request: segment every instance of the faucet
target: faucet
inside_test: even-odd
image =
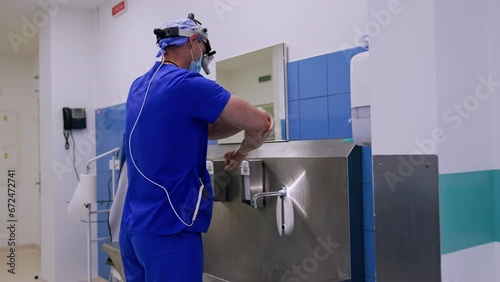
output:
[[[257,208],[257,202],[258,198],[263,197],[279,196],[282,200],[283,199],[285,198],[287,194],[286,187],[282,186],[281,186],[279,190],[280,191],[265,192],[261,192],[254,195],[251,200],[251,207],[255,209]]]

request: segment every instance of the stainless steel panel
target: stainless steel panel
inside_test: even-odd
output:
[[[224,169],[226,163],[222,160],[214,160],[213,163],[214,174],[211,177],[213,192],[214,197],[214,201],[219,201],[223,202],[227,201],[228,196],[227,195],[227,189],[228,177],[227,173]]]
[[[229,282],[226,280],[224,280],[214,276],[210,275],[206,273],[203,274],[202,282]]]
[[[393,155],[391,156],[374,156],[373,162],[374,178],[376,271],[377,281],[384,282],[441,282],[441,263],[440,240],[439,207],[438,163],[437,156],[431,155]]]
[[[318,157],[345,157],[349,155],[353,147],[353,143],[347,143],[341,140],[312,140],[302,141],[282,142],[266,143],[261,147],[249,153],[248,159],[271,158]],[[207,157],[209,159],[214,159],[221,158],[227,151],[236,149],[239,145],[237,144],[231,144],[227,145],[209,145]]]
[[[228,202],[215,202],[211,228],[204,236],[205,272],[232,282],[320,281],[348,281],[351,275],[348,200],[348,187],[347,156],[353,148],[352,144],[329,140],[264,144],[258,152],[252,152],[248,159],[257,158],[264,162],[265,186],[267,191],[277,191],[281,185],[285,185],[292,195],[294,206],[294,232],[288,236],[280,237],[276,219],[276,198],[266,198],[265,208],[255,209],[241,202],[241,178],[239,170],[229,173],[228,190]],[[230,145],[210,147],[209,157],[214,158],[235,147]]]

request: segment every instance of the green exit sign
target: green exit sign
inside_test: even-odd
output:
[[[271,75],[265,75],[267,76],[262,76],[258,78],[259,83],[270,81],[271,81]]]

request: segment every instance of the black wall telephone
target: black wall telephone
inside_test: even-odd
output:
[[[84,108],[77,108],[73,109],[65,107],[62,109],[63,115],[63,120],[64,130],[81,129],[85,129],[86,127],[86,113]]]

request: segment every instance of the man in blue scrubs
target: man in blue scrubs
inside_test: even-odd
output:
[[[222,139],[245,130],[245,138],[240,147],[225,154],[226,170],[235,170],[251,150],[258,148],[273,129],[272,117],[267,113],[257,109],[247,102],[231,94],[215,82],[204,78],[199,72],[201,68],[206,69],[212,54],[207,32],[191,13],[189,18],[170,23],[163,29],[155,29],[160,49],[161,61],[155,63],[148,72],[134,81],[131,87],[126,106],[126,146],[129,186],[123,210],[120,238],[121,253],[127,282],[193,282],[202,281],[203,265],[203,251],[201,233],[208,230],[212,214],[213,198],[209,175],[206,169],[207,139]]]

